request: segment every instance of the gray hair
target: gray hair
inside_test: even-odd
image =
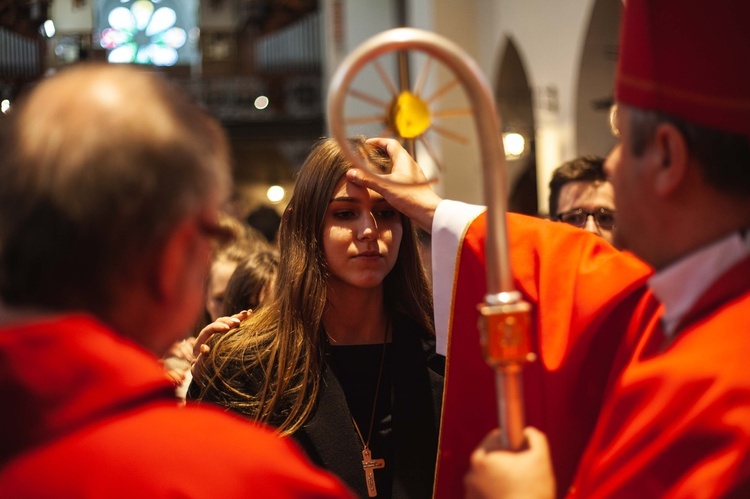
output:
[[[630,115],[631,152],[639,158],[653,139],[658,126],[663,123],[668,123],[676,127],[684,137],[690,154],[700,166],[703,177],[713,187],[725,193],[746,199],[750,197],[750,136],[726,132],[698,125],[662,112],[629,107]]]
[[[126,66],[80,65],[43,81],[11,111],[0,132],[0,295],[7,304],[61,309],[74,307],[97,312],[111,306],[110,288],[114,279],[126,279],[163,244],[171,229],[191,214],[198,212],[210,199],[226,197],[231,180],[227,140],[219,124],[160,77]]]

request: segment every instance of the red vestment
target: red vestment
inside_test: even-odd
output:
[[[292,442],[279,438],[267,430],[208,407],[180,407],[156,359],[136,345],[112,333],[105,325],[80,314],[0,327],[0,388],[3,407],[0,425],[0,495],[11,497],[223,497],[335,498],[353,497],[335,478],[309,464]]]
[[[750,376],[741,374],[739,363],[750,354],[750,278],[750,260],[727,273],[734,281],[713,286],[680,327],[677,340],[665,347],[651,337],[661,310],[644,284],[651,270],[632,255],[617,251],[601,239],[569,226],[516,215],[507,216],[511,264],[516,287],[532,305],[531,341],[539,360],[524,367],[524,387],[527,423],[544,431],[548,435],[559,494],[564,494],[577,474],[571,491],[585,496],[630,497],[639,492],[660,496],[696,490],[720,492],[740,487],[750,476],[747,459],[750,429]],[[480,216],[472,223],[461,242],[453,293],[437,483],[438,497],[461,497],[469,456],[485,434],[498,425],[493,374],[483,360],[480,349],[476,306],[486,294],[484,256],[485,216]],[[648,361],[640,356],[644,348],[650,349]]]
[[[610,388],[595,431],[579,469],[571,492],[584,497],[750,497],[750,378],[748,367],[750,356],[750,258],[746,258],[722,275],[702,296],[680,323],[674,338],[666,339],[659,324],[660,307],[650,294],[645,297],[631,323],[623,359],[624,368]]]

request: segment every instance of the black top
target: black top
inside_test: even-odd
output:
[[[392,343],[388,344],[370,446],[373,459],[385,458],[385,469],[374,469],[378,498],[428,498],[432,496],[443,390],[444,358],[436,354],[434,338],[408,318],[393,318]],[[317,403],[310,419],[292,436],[314,463],[336,474],[360,497],[368,497],[362,460],[362,443],[352,421],[352,413],[366,441],[369,429],[372,405],[383,345],[328,346]],[[204,397],[203,401],[220,403],[223,395],[210,390]],[[187,397],[193,398],[200,392],[191,386]],[[258,385],[256,380],[248,380],[247,391]]]
[[[367,443],[372,419],[374,422],[369,442],[372,459],[385,459],[385,467],[374,471],[379,498],[392,498],[390,485],[393,481],[392,450],[392,408],[391,404],[392,386],[392,344],[329,346],[326,362],[342,388],[349,410],[354,418],[361,433],[362,438]],[[377,387],[378,397],[373,419],[373,403]],[[383,360],[382,376],[378,387],[378,374]],[[350,457],[354,460],[363,458],[360,455]],[[364,479],[364,469],[361,474],[360,480]]]
[[[398,318],[393,321],[393,338],[387,349],[371,444],[372,458],[385,458],[385,469],[374,469],[378,498],[431,498],[433,487],[443,387],[444,358],[435,353],[434,339],[409,319]],[[362,444],[351,419],[350,410],[354,415],[366,441],[382,345],[330,346],[326,359],[318,402],[312,417],[293,437],[299,442],[312,461],[336,474],[361,497],[368,497],[362,461]]]

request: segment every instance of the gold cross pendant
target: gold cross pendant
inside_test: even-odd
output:
[[[385,464],[384,459],[372,459],[370,448],[365,447],[362,452],[363,459],[362,464],[365,475],[368,492],[369,497],[377,497],[377,492],[374,474],[374,470],[384,468]]]

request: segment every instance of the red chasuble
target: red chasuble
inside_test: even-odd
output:
[[[747,447],[750,442],[750,375],[740,376],[739,362],[750,358],[750,278],[750,261],[728,273],[690,313],[673,343],[666,345],[657,323],[661,310],[644,284],[651,270],[631,254],[616,251],[600,238],[564,225],[516,215],[508,215],[512,268],[516,287],[533,306],[531,340],[539,360],[525,367],[524,384],[527,423],[544,431],[549,439],[559,495],[632,497],[637,492],[662,496],[672,491],[682,493],[693,490],[721,491],[737,485],[742,476],[750,475]],[[459,246],[448,334],[448,355],[438,467],[436,498],[463,497],[463,481],[470,455],[483,436],[498,424],[493,373],[483,361],[480,349],[476,307],[485,293],[484,243],[485,219],[481,215],[470,225]],[[585,450],[585,459],[571,485]]]
[[[548,436],[559,487],[562,492],[570,485],[585,445],[593,429],[614,359],[634,307],[644,291],[643,285],[651,270],[631,255],[617,251],[602,239],[584,231],[557,223],[511,214],[508,218],[510,257],[516,287],[533,306],[531,333],[532,347],[539,359],[523,368],[527,423],[544,431]],[[493,371],[485,364],[480,348],[477,304],[483,302],[486,291],[486,276],[484,256],[485,217],[481,214],[469,227],[460,246],[449,327],[447,364],[437,479],[436,498],[463,497],[463,477],[468,468],[469,456],[484,436],[498,424]]]
[[[595,432],[579,470],[571,493],[584,497],[750,497],[750,308],[750,258],[746,258],[722,275],[704,294],[679,325],[674,336],[665,338],[658,321],[660,311],[650,294],[645,298],[628,332],[629,343],[636,343],[635,351],[627,360],[623,371],[610,389]]]
[[[179,407],[172,387],[153,356],[89,316],[69,315],[0,326],[0,384],[4,409],[0,413],[0,497],[73,498],[146,498],[169,497],[198,498],[232,498],[265,497],[295,499],[352,498],[352,494],[335,477],[312,466],[292,442],[207,405]]]

